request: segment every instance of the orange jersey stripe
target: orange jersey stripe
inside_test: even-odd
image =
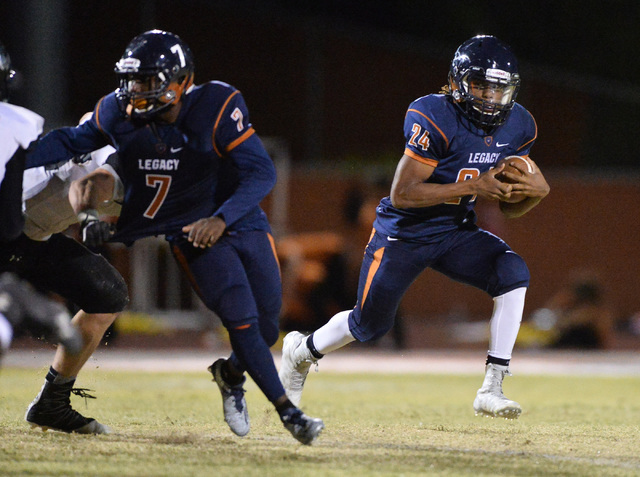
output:
[[[240,137],[233,141],[226,147],[225,152],[229,152],[235,148],[235,147],[243,142],[249,137],[255,133],[255,130],[251,127],[246,131]]]
[[[438,161],[437,161],[433,159],[423,157],[417,154],[408,148],[405,148],[404,154],[412,158],[413,159],[425,164],[435,167],[438,165]]]
[[[385,248],[383,247],[374,252],[374,259],[369,269],[367,277],[363,294],[361,309],[362,309],[366,300],[371,283],[381,263]]]
[[[104,133],[104,131],[100,123],[100,107],[105,97],[102,97],[99,101],[97,106],[95,110],[95,119],[99,129]]]
[[[194,290],[199,297],[203,300],[203,296],[188,266],[186,258],[178,247],[174,245],[172,248],[175,257],[180,267],[185,273]]]
[[[269,233],[267,233],[268,238],[271,245],[272,250],[277,263],[280,275],[281,276],[280,262],[279,261],[276,249],[275,242],[273,236]]]
[[[519,148],[517,149],[519,150],[523,149],[526,146],[532,142],[536,140],[537,136],[538,129],[537,124],[532,114],[531,116],[534,123],[535,129],[534,137],[530,140],[524,144]]]
[[[369,243],[374,236],[376,232],[376,229],[374,228],[372,228],[372,230],[371,234],[367,243]]]
[[[220,112],[216,120],[213,128],[212,137],[212,141],[215,152],[220,156],[223,156],[217,148],[216,145],[215,137],[218,125],[225,110],[230,101],[235,95],[239,93],[239,90],[236,90],[228,97],[220,111]]]
[[[100,123],[100,106],[105,98],[106,97],[102,97],[99,101],[95,110],[95,117],[98,128],[109,144],[113,145],[110,138],[106,133],[102,127]]]
[[[414,112],[422,116],[430,122],[433,126],[441,135],[445,141],[448,149],[449,145],[449,142],[447,137],[446,136],[438,126],[428,117],[423,113],[417,110],[413,109],[409,109],[408,111]]]

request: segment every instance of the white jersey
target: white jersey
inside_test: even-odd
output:
[[[4,178],[6,165],[19,147],[26,149],[32,141],[36,140],[43,130],[44,120],[41,116],[25,108],[7,103],[0,102],[0,184]]]
[[[25,217],[24,233],[33,240],[43,241],[48,239],[52,234],[63,232],[71,225],[77,223],[77,218],[68,199],[68,193],[72,181],[82,178],[102,165],[106,161],[107,157],[115,151],[113,147],[107,146],[99,150],[92,152],[90,160],[82,164],[77,164],[72,161],[65,163],[56,169],[48,169],[44,166],[25,170],[23,185],[23,210]],[[102,215],[117,216],[120,212],[120,205],[111,200],[99,205],[98,212]]]

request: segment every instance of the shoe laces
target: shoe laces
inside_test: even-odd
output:
[[[298,386],[302,387],[305,382],[310,368],[312,364],[315,364],[315,371],[318,372],[318,361],[311,359],[304,359],[298,363],[294,369],[295,371],[291,377],[292,384]]]
[[[72,388],[70,392],[79,397],[84,398],[85,402],[85,407],[89,408],[88,407],[88,399],[98,399],[94,396],[88,393],[89,392],[94,392],[96,391],[86,388]]]
[[[246,391],[240,384],[236,386],[228,386],[229,392],[233,397],[235,402],[234,405],[238,412],[243,412],[243,405],[244,395]]]
[[[502,386],[504,375],[510,375],[509,370],[503,371],[498,369],[492,368],[487,375],[488,379],[488,391],[494,394],[502,396],[503,394]]]

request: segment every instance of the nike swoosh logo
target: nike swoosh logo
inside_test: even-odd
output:
[[[498,142],[497,144],[496,142],[496,147],[503,147],[509,145],[509,143],[506,143],[502,144]]]
[[[387,237],[387,240],[390,241],[397,241],[400,239],[393,237]]]
[[[176,153],[182,150],[183,148],[184,150],[184,147],[180,147],[176,148],[171,147],[170,150],[171,153]]]

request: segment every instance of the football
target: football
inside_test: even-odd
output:
[[[499,167],[500,165],[505,164],[504,170],[517,175],[524,175],[517,167],[513,166],[517,164],[521,169],[525,169],[530,173],[534,173],[534,168],[527,158],[520,156],[512,155],[498,161],[495,167]],[[504,202],[516,203],[521,201],[527,197],[524,193],[512,193],[511,197]],[[496,179],[506,183],[514,183],[516,182],[509,179],[501,173],[496,175]]]

